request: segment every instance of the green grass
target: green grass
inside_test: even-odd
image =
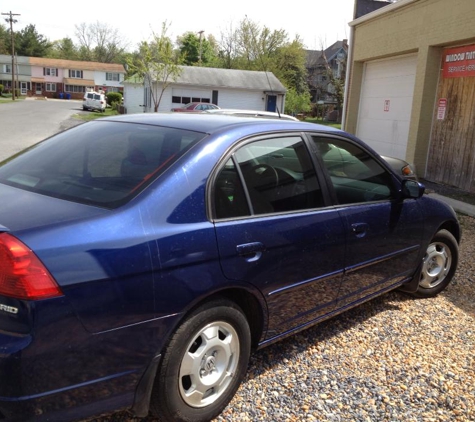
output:
[[[303,120],[306,122],[312,123],[319,124],[332,127],[334,128],[341,129],[341,123],[331,122],[326,121],[319,118],[316,118],[308,117]]]
[[[73,116],[74,118],[85,121],[89,121],[94,120],[98,118],[117,115],[119,114],[117,110],[113,110],[112,108],[105,108],[107,109],[103,112],[94,111],[85,113],[77,114]]]
[[[0,103],[11,103],[15,102],[13,101],[11,96],[6,97],[2,96],[0,96]],[[25,98],[24,96],[19,96],[21,97],[16,97],[15,101],[22,100],[26,99]]]

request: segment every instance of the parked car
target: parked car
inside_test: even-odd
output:
[[[7,421],[69,421],[126,408],[141,418],[152,412],[165,421],[207,421],[217,416],[229,402],[245,376],[250,353],[390,290],[401,289],[417,297],[433,297],[446,288],[457,269],[460,226],[452,208],[424,194],[421,183],[401,178],[375,151],[350,134],[329,127],[300,122],[229,116],[157,113],[114,116],[89,122],[60,133],[0,165],[0,416]],[[345,150],[352,160],[324,153],[333,148]]]
[[[299,121],[296,117],[289,115],[281,113],[266,111],[251,110],[229,109],[212,109],[210,110],[206,110],[205,113],[232,115],[244,117],[254,117],[276,119],[288,120]]]
[[[104,94],[99,92],[89,91],[91,92],[86,92],[83,98],[83,110],[96,110],[104,112],[106,108],[106,99]]]
[[[176,112],[201,112],[209,110],[219,109],[220,108],[216,105],[210,103],[198,102],[192,102],[187,104],[182,107],[174,108],[171,109],[171,111]]]

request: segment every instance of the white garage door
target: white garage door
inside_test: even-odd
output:
[[[364,72],[357,127],[357,136],[366,142],[381,154],[405,159],[409,130],[416,71],[417,55],[405,56],[366,63]]]

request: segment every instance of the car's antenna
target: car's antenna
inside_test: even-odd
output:
[[[257,55],[261,63],[261,67],[263,70],[265,74],[270,90],[271,94],[276,96],[277,99],[277,95],[274,92],[273,88],[270,82],[266,67],[264,64],[261,53]],[[257,46],[257,42],[256,41],[254,32],[251,31],[251,35],[255,46]],[[280,120],[281,114],[276,100],[276,110]],[[246,13],[245,18],[249,24],[249,20]]]

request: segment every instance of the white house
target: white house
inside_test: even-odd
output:
[[[268,111],[284,110],[286,87],[270,72],[198,67],[181,66],[181,75],[165,89],[157,111],[169,111],[174,107],[179,107],[190,102],[207,102],[215,104],[222,108],[245,109]],[[136,78],[131,78],[124,81],[124,105],[128,113],[153,112],[153,105],[149,88],[144,86],[143,80]]]

